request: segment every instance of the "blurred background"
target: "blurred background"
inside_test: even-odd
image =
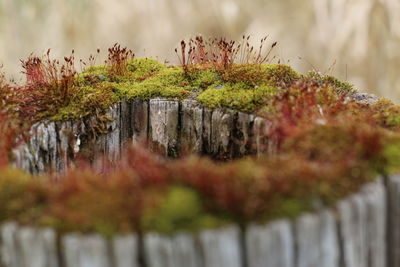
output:
[[[104,60],[107,48],[117,42],[132,49],[138,57],[156,57],[162,61],[178,62],[173,49],[179,45],[180,40],[200,33],[205,36],[224,36],[228,38],[240,40],[243,34],[250,34],[256,45],[260,38],[268,34],[270,42],[278,41],[279,45],[275,51],[280,60],[290,64],[301,73],[314,69],[350,82],[362,91],[375,93],[400,103],[400,0],[199,0],[0,0],[0,63],[9,77],[22,78],[18,59],[25,58],[32,52],[39,55],[45,53],[51,47],[54,58],[69,55],[74,48],[78,58],[86,59],[100,47],[103,57],[97,61],[98,65]]]

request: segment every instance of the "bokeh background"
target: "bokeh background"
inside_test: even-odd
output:
[[[270,42],[278,41],[279,45],[275,51],[279,59],[290,64],[297,70],[303,73],[314,68],[324,73],[334,75],[353,84],[360,90],[378,94],[400,103],[400,0],[207,0],[0,0],[0,60],[8,76],[17,79],[22,79],[18,59],[27,57],[30,53],[43,54],[51,47],[53,56],[58,57],[69,55],[73,47],[78,58],[86,59],[100,47],[105,58],[105,50],[116,42],[133,49],[137,56],[157,57],[161,60],[176,62],[174,48],[178,46],[180,40],[200,33],[205,36],[224,36],[231,39],[240,39],[243,34],[251,34],[255,42],[268,33]]]

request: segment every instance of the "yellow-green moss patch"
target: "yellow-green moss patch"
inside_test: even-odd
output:
[[[212,108],[229,108],[237,110],[248,111],[255,111],[268,101],[269,98],[277,92],[276,88],[268,86],[263,86],[251,88],[240,83],[236,84],[230,84],[215,86],[210,87],[203,92],[199,94],[197,98],[200,103],[205,106]]]
[[[92,86],[79,87],[76,94],[73,95],[73,97],[68,105],[60,108],[56,114],[51,117],[52,120],[78,120],[83,118],[92,114],[99,114],[105,111],[114,103],[120,101],[116,93],[116,84],[109,82],[103,82],[101,83],[97,83]]]

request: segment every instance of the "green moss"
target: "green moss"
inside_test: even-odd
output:
[[[372,105],[371,104],[371,109],[374,113],[374,117],[378,122],[381,126],[394,130],[398,130],[400,126],[400,107],[389,100],[385,99],[381,99],[376,103]]]
[[[208,73],[208,79],[212,85],[198,95],[197,100],[205,106],[212,108],[229,108],[244,111],[257,111],[266,106],[271,97],[279,93],[280,88],[288,86],[300,77],[296,72],[292,70],[289,66],[276,64],[238,64],[220,74],[214,73]]]
[[[265,68],[266,72],[266,76],[268,80],[267,84],[271,85],[272,86],[285,86],[289,85],[301,77],[298,73],[293,70],[290,66],[281,64],[267,64],[262,66]]]
[[[277,90],[276,88],[268,86],[262,86],[254,88],[250,88],[244,84],[239,83],[237,84],[227,84],[223,86],[218,86],[210,87],[206,90],[198,95],[197,100],[205,106],[212,108],[228,108],[245,111],[255,111],[263,105],[272,95],[276,94]]]
[[[166,69],[166,66],[163,64],[154,59],[142,58],[138,58],[140,59],[134,59],[129,62],[128,63],[127,68],[129,72],[127,75],[128,75],[130,79],[136,81],[140,81],[145,80],[155,75],[161,71],[162,70]]]
[[[301,76],[288,66],[280,64],[234,64],[229,68],[223,70],[211,65],[195,66],[186,71],[180,66],[168,67],[154,59],[141,58],[132,60],[127,63],[127,71],[122,75],[111,74],[108,66],[95,66],[87,68],[79,75],[77,85],[67,106],[61,107],[55,116],[54,112],[42,114],[42,117],[50,117],[55,120],[81,119],[92,114],[98,114],[107,109],[107,106],[123,99],[139,99],[146,100],[157,97],[173,99],[183,99],[189,96],[195,98],[206,107],[215,108],[227,108],[255,112],[261,109],[274,109],[268,104],[271,97],[293,87],[295,81],[301,79],[314,82],[319,86],[328,86],[323,90],[334,90],[333,94],[344,91],[349,92],[354,89],[349,85],[329,76],[323,76],[317,73],[311,73]],[[394,124],[400,124],[400,117],[387,117],[387,123]]]
[[[193,93],[199,95],[198,99],[203,105],[213,108],[230,108],[245,111],[254,111],[261,107],[270,96],[276,93],[275,86],[291,82],[299,77],[289,66],[270,64],[266,65],[252,64],[238,64],[223,72],[217,70],[212,67],[207,67],[185,72],[182,67],[167,67],[153,59],[135,59],[127,63],[128,72],[123,77],[110,74],[107,66],[95,66],[85,69],[83,73],[78,76],[78,85],[72,96],[72,100],[68,105],[60,108],[57,113],[50,118],[54,120],[71,120],[81,119],[91,114],[98,113],[106,109],[105,105],[110,105],[121,99],[139,99],[146,100],[157,97],[176,99],[182,99]]]
[[[118,84],[117,87],[118,91],[118,95],[126,99],[137,99],[148,100],[157,97],[167,98],[171,98],[175,99],[176,98],[181,99],[190,93],[188,91],[182,88],[169,86],[170,87],[166,87],[159,83],[155,81],[147,81],[149,82],[137,83],[130,83],[130,82]]]
[[[147,79],[142,82],[130,82],[120,83],[116,85],[117,90],[118,90],[117,94],[121,97],[128,99],[140,99],[147,100],[155,97],[172,98],[176,98],[181,99],[190,94],[189,87],[189,82],[185,78],[183,70],[180,68],[165,68],[153,77]]]
[[[96,66],[88,68],[77,77],[80,85],[68,106],[63,107],[51,118],[55,120],[80,119],[106,109],[104,105],[109,105],[121,99],[139,99],[146,100],[157,97],[173,99],[182,99],[190,95],[195,98],[205,106],[212,108],[229,108],[244,111],[256,111],[264,107],[270,98],[280,92],[277,88],[287,88],[301,76],[287,65],[277,64],[235,64],[227,70],[220,70],[211,66],[200,66],[185,72],[182,67],[168,67],[154,59],[133,59],[127,63],[127,73],[122,76],[117,76],[110,73],[107,66]],[[346,86],[333,78],[325,77],[318,77],[318,81],[323,80],[341,88]]]
[[[217,85],[223,83],[220,76],[214,69],[210,68],[200,70],[196,70],[190,73],[189,79],[191,87],[201,89],[205,89],[213,85]]]
[[[107,67],[103,65],[98,65],[100,66],[94,66],[86,68],[82,73],[78,75],[78,84],[85,85],[83,86],[99,82],[110,81],[109,73]]]
[[[215,228],[225,223],[223,221],[212,216],[204,213],[200,197],[197,192],[186,187],[178,186],[170,186],[164,194],[160,198],[156,207],[145,212],[141,220],[142,229],[146,231],[155,231],[163,233],[170,234],[178,230],[195,231],[204,228]]]
[[[83,70],[82,75],[86,76],[89,75],[103,75],[107,76],[108,72],[108,70],[107,66],[103,65],[100,65],[96,66],[92,66],[84,69],[84,72]]]
[[[79,87],[68,105],[60,108],[56,114],[49,119],[57,121],[64,120],[78,120],[83,118],[92,114],[96,114],[98,115],[106,111],[111,105],[119,100],[118,96],[115,93],[117,89],[115,83],[107,82],[97,83],[92,86]]]
[[[285,87],[300,77],[292,68],[286,65],[278,64],[239,64],[233,65],[231,69],[226,70],[222,75],[223,80],[230,83],[243,83],[247,85],[252,87],[256,86],[267,85],[277,87]]]
[[[189,86],[190,84],[182,68],[180,67],[172,67],[161,70],[156,76],[155,76],[150,79],[146,80],[147,81],[155,82],[165,86],[173,86],[180,87],[184,88]]]
[[[87,67],[83,72],[83,73],[78,76],[79,81],[85,84],[89,83],[92,84],[98,82],[112,81],[115,82],[137,82],[145,80],[155,75],[162,70],[166,68],[166,66],[154,59],[141,58],[131,60],[127,64],[127,72],[123,75],[116,75],[110,72],[109,67],[103,65]]]
[[[325,86],[332,87],[339,93],[352,93],[356,91],[352,85],[346,82],[343,82],[332,76],[327,75],[323,75],[319,73],[315,72],[310,72],[305,75],[303,75],[302,79],[307,82],[315,83],[318,86]]]

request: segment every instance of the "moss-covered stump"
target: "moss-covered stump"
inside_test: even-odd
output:
[[[182,66],[168,66],[153,59],[144,58],[132,59],[130,51],[117,46],[110,50],[109,61],[105,66],[90,66],[78,75],[74,70],[65,74],[58,81],[44,75],[35,77],[35,73],[48,69],[57,72],[56,62],[51,61],[33,57],[26,61],[27,84],[16,89],[9,85],[2,85],[2,96],[5,102],[5,109],[17,114],[16,122],[30,120],[35,122],[26,141],[13,151],[15,165],[35,174],[48,170],[57,171],[65,170],[77,155],[95,162],[96,155],[105,155],[114,160],[118,159],[121,149],[133,141],[148,141],[152,149],[166,156],[174,157],[194,153],[224,160],[250,155],[277,152],[279,140],[273,134],[277,118],[285,113],[283,104],[301,107],[301,103],[309,103],[311,108],[323,107],[334,110],[334,103],[344,104],[344,97],[367,105],[379,101],[376,97],[356,92],[349,84],[313,71],[302,76],[286,65],[261,62],[252,62],[221,64],[219,57],[187,65],[184,61]],[[64,71],[71,68],[72,58],[66,61]],[[302,114],[291,113],[283,116],[297,116]],[[19,90],[19,96],[14,95],[15,90]]]

